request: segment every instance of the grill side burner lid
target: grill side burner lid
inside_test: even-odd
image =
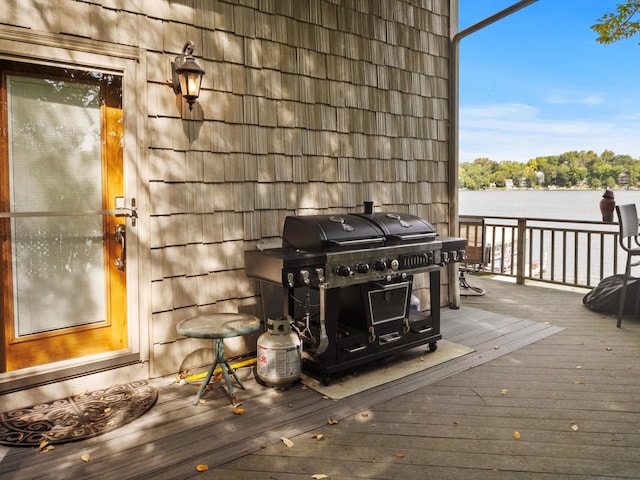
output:
[[[337,214],[330,215],[286,216],[283,231],[283,245],[303,250],[314,251],[320,251],[339,248],[364,248],[385,245],[385,233],[375,224],[371,223],[368,219],[352,214]]]
[[[367,219],[376,224],[383,232],[386,238],[386,244],[389,245],[431,241],[439,235],[433,225],[418,216],[403,213],[387,212],[378,212],[367,214],[356,214],[356,215]]]

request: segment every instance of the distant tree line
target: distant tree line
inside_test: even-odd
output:
[[[566,188],[582,187],[595,188],[636,187],[640,182],[640,161],[628,155],[616,155],[613,151],[606,150],[600,155],[592,151],[568,152],[558,155],[534,158],[525,163],[510,161],[497,162],[486,158],[479,158],[470,163],[462,163],[459,167],[459,187],[471,190],[490,188],[502,188],[511,186],[521,188],[541,188],[545,187]]]

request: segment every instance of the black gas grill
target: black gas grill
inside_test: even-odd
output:
[[[247,276],[260,280],[264,319],[290,316],[303,342],[304,370],[328,380],[333,373],[427,343],[432,351],[436,349],[440,335],[440,270],[444,264],[465,260],[466,239],[441,237],[430,223],[416,216],[402,213],[372,212],[370,208],[363,214],[290,216],[285,219],[282,248],[245,252],[245,267]],[[431,304],[430,311],[419,309],[412,299],[413,275],[429,272]]]

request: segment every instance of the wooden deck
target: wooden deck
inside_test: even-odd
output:
[[[488,290],[483,297],[464,297],[460,310],[443,309],[443,336],[450,341],[474,347],[475,352],[422,372],[338,401],[323,399],[318,393],[297,385],[285,391],[258,386],[250,369],[241,372],[248,390],[236,392],[246,414],[235,416],[221,390],[208,392],[205,405],[191,406],[195,386],[166,385],[166,379],[155,381],[159,390],[159,403],[141,419],[110,433],[89,440],[63,445],[44,455],[33,449],[0,447],[0,477],[4,479],[83,478],[120,479],[131,478],[300,479],[323,473],[330,479],[406,479],[410,478],[479,479],[640,478],[640,320],[626,318],[621,329],[615,329],[615,318],[590,312],[582,304],[582,294],[533,286],[522,286],[484,278],[469,277],[469,282]],[[210,471],[198,474],[195,468],[199,464],[209,465]],[[295,446],[288,448],[280,441],[281,437],[291,438]],[[312,438],[313,433],[323,433],[322,441]],[[328,425],[327,418],[338,419],[338,424]],[[89,462],[81,461],[82,454],[90,454]]]

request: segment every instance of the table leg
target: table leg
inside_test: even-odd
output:
[[[219,362],[219,357],[217,352],[218,350],[218,342],[222,343],[222,339],[215,339],[214,342],[214,348],[216,355],[214,360],[194,400],[193,405],[198,405],[201,397],[208,385],[215,369]]]
[[[238,376],[235,369],[232,368],[227,361],[228,360],[223,360],[229,373],[231,373],[234,377],[241,389],[245,390],[245,388]]]
[[[224,377],[232,404],[235,405],[236,401],[234,394],[234,389],[229,374],[233,375],[233,376],[241,388],[246,389],[233,369],[224,357],[224,345],[223,338],[218,338],[214,340],[214,346],[215,358],[212,365],[197,394],[193,403],[194,405],[198,405],[200,398],[206,389],[210,381],[216,366],[220,365],[221,370]]]
[[[227,386],[232,405],[236,405],[236,399],[234,394],[234,390],[229,374],[232,374],[239,385],[243,389],[245,388],[235,372],[224,357],[224,348],[223,339],[219,339],[216,347],[216,359],[219,363]]]

